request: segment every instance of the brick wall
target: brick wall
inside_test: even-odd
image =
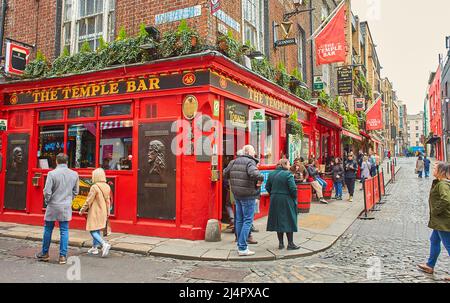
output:
[[[9,7],[6,18],[5,36],[30,44],[36,44],[38,50],[42,51],[47,58],[53,60],[55,56],[55,46],[60,38],[56,28],[56,12],[57,0],[8,0]],[[115,9],[116,25],[116,34],[123,25],[128,35],[137,35],[140,24],[155,25],[155,15],[166,12],[201,4],[202,10],[201,16],[188,19],[188,24],[196,28],[209,45],[215,45],[218,34],[218,24],[226,25],[210,14],[210,0],[117,0]],[[273,36],[272,25],[274,21],[279,24],[283,21],[283,14],[295,10],[291,0],[267,0],[269,17],[265,22],[265,27],[269,29],[265,34],[269,48],[268,55],[273,65],[277,65],[281,60],[290,74],[294,68],[299,67],[298,60],[298,49],[296,45],[277,48],[273,48]],[[304,62],[306,71],[303,79],[312,87],[311,78],[311,42],[307,40],[310,36],[310,17],[308,12],[295,16],[290,19],[294,24],[290,37],[297,37],[300,27],[303,31],[305,38]],[[241,24],[241,32],[232,30],[234,37],[243,43],[242,0],[221,0],[221,9],[228,15]],[[316,10],[314,14],[314,27],[319,26],[320,6],[324,4],[322,0],[311,0]],[[179,21],[156,25],[161,32],[179,25]],[[335,5],[333,0],[327,0],[330,4],[330,10],[334,9]],[[279,39],[283,38],[281,28],[277,28]]]
[[[8,0],[8,9],[6,14],[5,31],[4,37],[14,39],[32,45],[36,45],[37,49],[42,51],[45,56],[49,58],[53,58],[54,51],[55,35],[56,1],[46,0],[42,0],[38,1],[34,0]],[[33,51],[33,56],[36,54]]]

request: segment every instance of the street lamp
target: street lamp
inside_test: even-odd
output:
[[[304,0],[293,0],[294,8],[295,6],[295,11],[290,12],[283,15],[283,19],[285,22],[289,20],[292,17],[298,14],[305,12],[311,12],[315,9],[313,8],[300,10],[299,7],[305,3]]]

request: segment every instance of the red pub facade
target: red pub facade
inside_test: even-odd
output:
[[[47,173],[56,166],[55,157],[61,151],[69,155],[69,166],[80,174],[80,194],[73,202],[74,215],[71,228],[84,229],[85,219],[78,216],[77,211],[82,205],[89,189],[91,173],[97,167],[103,167],[113,191],[113,206],[111,224],[114,231],[151,236],[197,240],[204,239],[206,224],[209,219],[222,219],[222,169],[244,144],[255,144],[261,159],[261,170],[271,170],[288,148],[287,117],[295,112],[303,126],[305,138],[301,153],[306,158],[311,155],[321,156],[341,156],[340,140],[343,120],[339,115],[303,101],[283,89],[215,52],[206,52],[188,56],[136,65],[115,67],[110,69],[63,77],[13,82],[0,85],[0,118],[8,120],[8,130],[1,133],[0,208],[0,221],[37,225],[42,225],[45,208],[43,201],[43,190]],[[267,128],[256,135],[256,143],[249,127],[249,112],[256,109],[264,109]],[[269,204],[268,196],[261,198],[259,217],[267,215]]]

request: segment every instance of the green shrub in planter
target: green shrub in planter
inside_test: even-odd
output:
[[[186,20],[182,20],[176,31],[173,30],[165,32],[163,36],[159,45],[159,53],[163,58],[186,55],[201,50],[202,48],[200,41],[200,37],[197,31],[188,26]]]
[[[86,40],[82,45],[82,46],[79,52],[73,55],[70,60],[69,65],[72,68],[71,72],[74,73],[95,70],[96,68],[97,62],[98,62],[97,58],[96,53],[91,50],[89,44]]]
[[[261,59],[263,60],[252,59],[252,70],[256,73],[264,77],[268,80],[270,81],[274,81],[275,75],[275,71],[273,67],[271,65],[267,58]]]
[[[69,50],[65,47],[62,54],[57,58],[56,58],[52,64],[52,67],[50,73],[53,76],[57,76],[66,74],[71,73],[75,70],[76,66],[75,67],[75,62],[71,56],[70,55]]]
[[[38,51],[35,59],[27,64],[23,76],[26,78],[38,78],[45,77],[49,72],[49,64],[47,60],[40,51]]]
[[[242,59],[243,51],[242,46],[234,39],[231,31],[229,30],[226,36],[222,34],[218,37],[217,42],[217,46],[220,52],[231,59],[239,63],[242,63]],[[250,48],[250,46],[246,45],[246,48]]]

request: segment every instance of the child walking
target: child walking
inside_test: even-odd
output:
[[[102,238],[101,233],[107,226],[107,220],[110,213],[110,199],[111,191],[110,187],[106,182],[106,176],[104,171],[102,168],[95,169],[92,174],[92,180],[93,184],[91,188],[85,203],[79,212],[81,215],[87,212],[87,217],[86,230],[91,233],[93,240],[93,247],[87,251],[89,254],[98,255],[100,246],[102,250],[102,257],[107,256],[111,247],[112,246]]]

